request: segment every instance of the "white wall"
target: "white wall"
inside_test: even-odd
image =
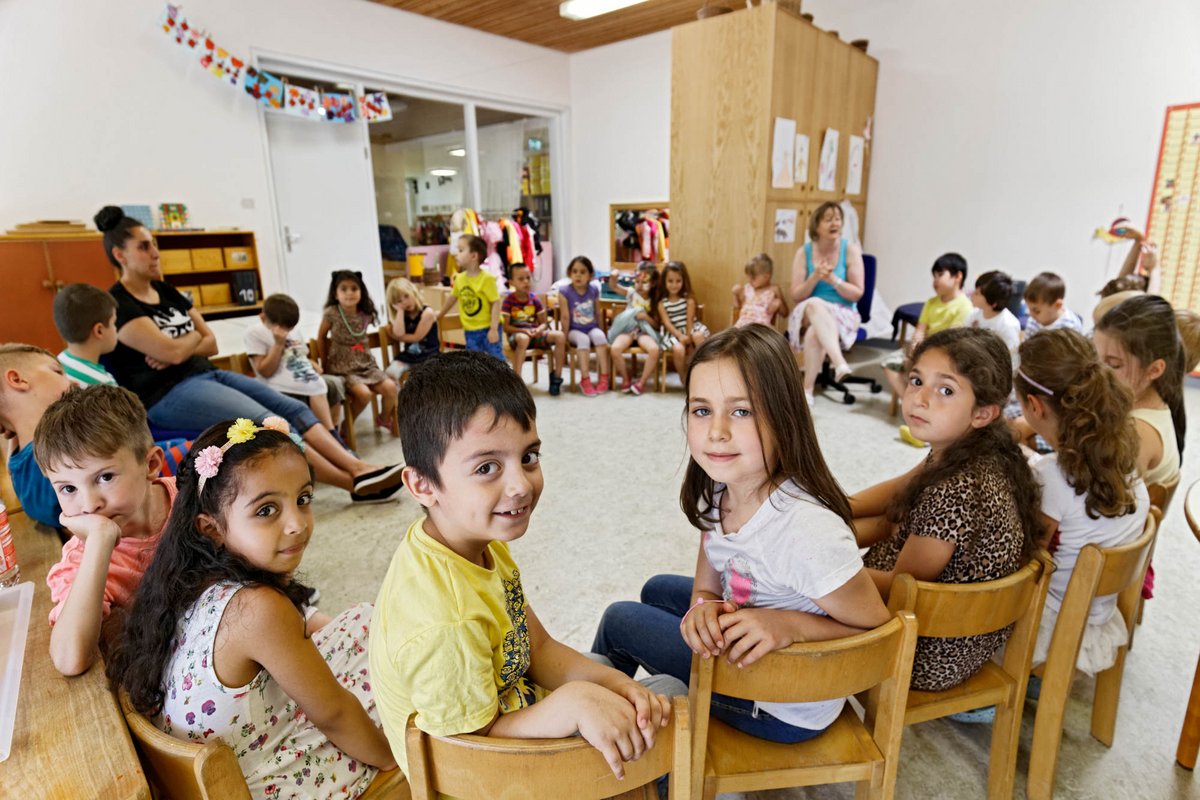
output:
[[[1049,268],[1066,278],[1069,304],[1082,313],[1094,306],[1094,294],[1118,269],[1125,252],[1091,240],[1092,231],[1121,213],[1141,227],[1146,221],[1166,105],[1200,101],[1200,5],[1193,0],[1167,0],[1133,5],[1115,0],[920,0],[886,3],[875,0],[805,0],[804,8],[821,28],[838,30],[842,39],[869,38],[871,54],[880,61],[865,247],[880,256],[880,291],[892,305],[929,296],[928,267],[939,253],[956,249],[968,257],[972,275],[997,267],[1024,279]]]
[[[569,163],[571,167],[570,196],[570,252],[559,258],[564,265],[575,254],[587,254],[601,271],[608,268],[610,257],[608,207],[611,203],[667,200],[669,194],[671,33],[667,31],[579,53],[570,57],[570,85],[571,99]]]
[[[0,230],[33,219],[68,218],[87,220],[104,204],[186,202],[194,225],[209,227],[238,226],[257,232],[266,292],[279,289],[281,269],[273,214],[269,206],[267,161],[254,102],[199,68],[196,53],[177,46],[156,24],[164,2],[150,0],[92,3],[81,0],[3,0],[0,4],[0,94],[9,110],[0,132]],[[417,83],[432,83],[503,100],[565,106],[570,98],[567,55],[360,0],[204,0],[186,4],[185,13],[210,30],[221,47],[248,57],[250,49],[313,58],[354,69],[374,71]],[[313,192],[320,192],[323,177],[314,176]]]

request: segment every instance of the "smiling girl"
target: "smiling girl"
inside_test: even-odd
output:
[[[306,604],[312,591],[292,579],[313,533],[313,477],[301,451],[280,418],[267,418],[261,428],[245,418],[212,426],[198,438],[178,479],[179,493],[157,552],[141,584],[120,645],[106,665],[109,679],[127,689],[132,704],[166,733],[194,743],[222,740],[234,750],[253,798],[276,798],[284,788],[313,798],[356,797],[366,789],[378,768],[391,769],[397,766],[378,723],[367,671],[368,604],[354,607],[331,620]]]
[[[951,328],[928,337],[916,348],[902,405],[904,417],[913,434],[931,445],[932,453],[908,473],[865,490],[850,498],[859,546],[871,547],[864,560],[881,595],[887,598],[895,575],[909,573],[918,580],[946,583],[974,583],[1002,578],[1015,572],[1033,553],[1040,528],[1038,484],[1005,425],[1001,410],[1012,389],[1011,359],[1005,343],[992,332],[971,328]],[[943,639],[918,639],[911,687],[927,691],[942,691],[964,682],[999,649],[1011,632],[1010,628],[978,636]]]

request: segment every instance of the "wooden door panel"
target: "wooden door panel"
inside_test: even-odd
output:
[[[63,240],[47,242],[52,275],[51,279],[59,284],[85,283],[107,290],[113,285],[117,278],[117,273],[106,257],[100,239]]]
[[[20,342],[37,345],[55,352],[63,346],[53,323],[52,310],[54,291],[42,284],[49,279],[43,242],[35,241],[0,241],[0,284],[4,301],[0,309],[0,342]]]

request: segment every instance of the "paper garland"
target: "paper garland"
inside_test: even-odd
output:
[[[247,61],[218,46],[211,35],[183,15],[179,6],[167,2],[159,20],[162,30],[181,46],[198,52],[200,67],[235,88],[243,88],[245,92],[269,109],[308,119],[323,119],[330,122],[349,123],[361,119],[367,122],[384,122],[393,119],[386,92],[370,92],[360,97],[347,93],[325,93],[288,84],[285,80],[266,71],[248,65]]]

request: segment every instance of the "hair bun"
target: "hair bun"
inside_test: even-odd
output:
[[[98,230],[102,232],[106,232],[115,228],[125,216],[124,211],[119,207],[109,205],[102,208],[94,217],[94,221]]]

